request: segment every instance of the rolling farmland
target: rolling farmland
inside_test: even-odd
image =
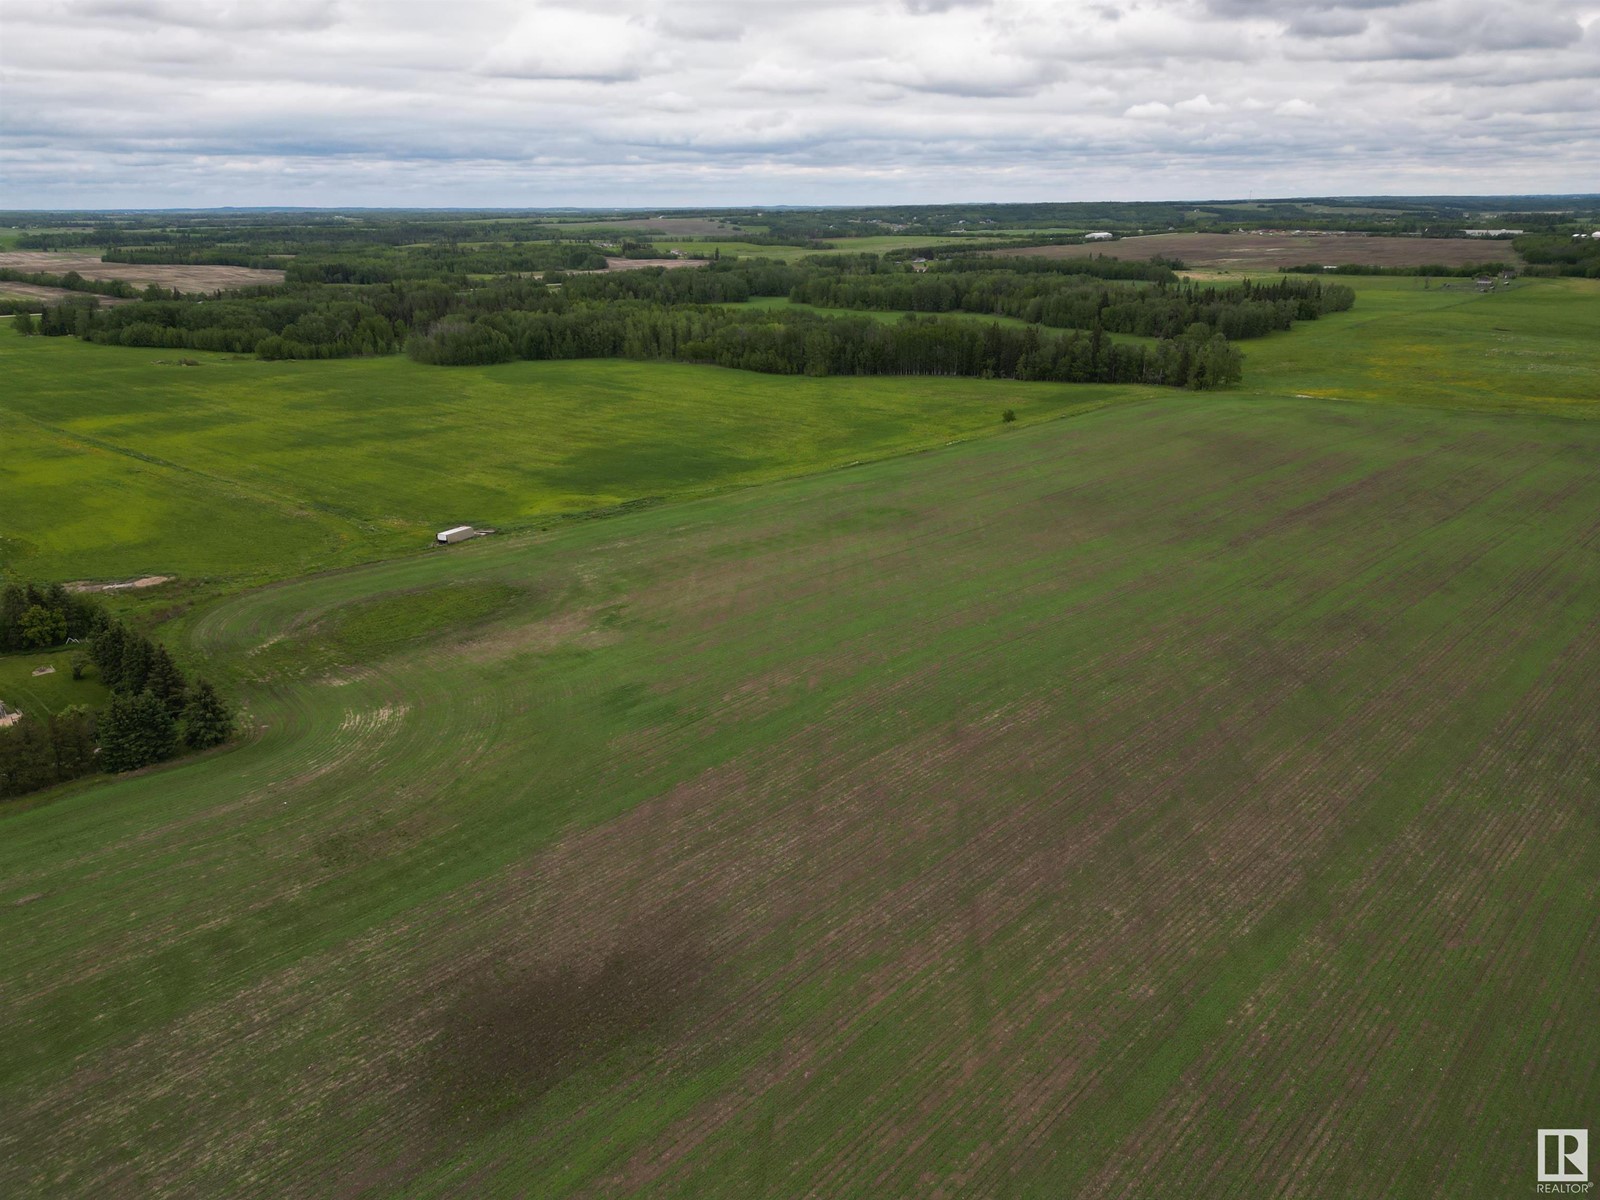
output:
[[[7,821],[0,920],[14,969],[3,1002],[6,1193],[156,1190],[288,1196],[380,1190],[414,1195],[1062,1195],[1227,1194],[1272,1183],[1291,1193],[1502,1195],[1524,1179],[1535,1124],[1579,1121],[1596,1101],[1597,902],[1600,662],[1600,426],[1337,402],[1209,396],[1131,403],[909,458],[266,588],[195,615],[182,632],[194,652],[229,665],[259,730],[247,745],[167,771],[84,788]]]
[[[576,360],[440,370],[392,357],[288,363],[105,346],[0,333],[3,368],[0,561],[8,571],[82,580],[170,573],[178,580],[114,602],[162,609],[161,638],[246,705],[249,737],[162,770],[75,782],[1,814],[0,1195],[730,1196],[1506,1195],[1527,1182],[1533,1128],[1583,1125],[1597,1102],[1600,707],[1600,287],[1585,280],[1524,280],[1486,295],[1404,279],[1355,279],[1356,308],[1248,345],[1244,386],[1226,393],[937,379],[781,377],[657,363]],[[103,690],[69,678],[65,653],[7,656],[9,688],[45,712]],[[458,518],[502,526],[502,536],[445,550],[406,553]]]

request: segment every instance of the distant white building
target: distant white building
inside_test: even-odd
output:
[[[1466,229],[1462,231],[1467,237],[1494,238],[1522,235],[1525,231],[1521,229]]]
[[[1084,241],[1099,241],[1112,240],[1115,236],[1112,232],[1106,231],[1095,231],[1085,235]]]
[[[451,544],[460,542],[476,536],[476,529],[469,525],[463,525],[450,528],[438,533],[436,539],[439,544]]]

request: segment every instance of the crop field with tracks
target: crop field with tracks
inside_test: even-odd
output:
[[[1531,1185],[1534,1129],[1586,1125],[1600,1099],[1600,723],[1599,289],[1587,281],[1529,281],[1487,296],[1377,278],[1351,311],[1248,345],[1243,387],[1205,394],[933,380],[791,380],[681,367],[598,361],[433,371],[397,359],[275,365],[203,356],[201,368],[155,366],[153,352],[0,337],[3,436],[27,436],[28,455],[0,459],[1,534],[63,578],[104,578],[129,507],[165,506],[118,570],[282,580],[176,610],[159,634],[246,704],[250,736],[167,769],[74,784],[1,819],[0,1195],[796,1196],[1514,1195]],[[446,520],[484,512],[512,532],[374,563]],[[651,494],[674,501],[584,522],[544,516]],[[97,482],[43,499],[51,471]]]
[[[269,285],[283,282],[283,270],[220,265],[156,265],[103,262],[98,253],[6,250],[0,252],[0,267],[29,272],[40,272],[60,275],[75,271],[86,279],[121,280],[140,286],[151,284],[187,291],[205,291]]]
[[[1026,248],[1002,253],[1051,258],[1065,258],[1104,255],[1115,258],[1143,260],[1155,256],[1182,259],[1188,266],[1249,271],[1274,270],[1280,266],[1323,265],[1419,266],[1424,265],[1461,266],[1490,262],[1517,263],[1519,258],[1508,241],[1474,238],[1384,237],[1342,233],[1323,234],[1173,233],[1120,238],[1114,241]]]

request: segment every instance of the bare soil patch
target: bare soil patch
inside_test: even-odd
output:
[[[1241,270],[1268,269],[1312,263],[1330,265],[1413,266],[1434,265],[1459,266],[1491,261],[1515,262],[1518,258],[1507,242],[1470,239],[1378,237],[1359,234],[1199,234],[1182,233],[1131,237],[1110,242],[1036,247],[994,253],[1009,256],[1040,257],[1056,259],[1104,255],[1118,259],[1145,260],[1154,256],[1179,258],[1190,266]]]
[[[0,251],[0,267],[32,272],[59,274],[75,271],[86,279],[123,280],[136,285],[156,284],[185,291],[225,290],[282,283],[284,271],[231,266],[203,265],[149,265],[102,262],[97,256],[76,252],[33,251]],[[7,290],[24,285],[4,284]]]
[[[105,592],[147,588],[156,586],[170,581],[173,577],[162,575],[154,575],[126,581],[108,582],[75,581],[64,585],[68,591],[84,593]]]
[[[10,297],[38,299],[42,307],[46,304],[58,304],[65,301],[90,297],[97,300],[102,305],[118,305],[131,302],[125,299],[64,289],[17,282],[0,281],[0,297]]]
[[[435,1119],[447,1126],[495,1120],[520,1110],[571,1073],[593,1065],[629,1043],[658,1039],[703,989],[712,962],[699,921],[671,914],[626,928],[598,962],[580,960],[526,964],[498,960],[476,966],[458,981],[455,1001],[444,1011],[432,1039],[431,1096]]]
[[[636,259],[617,258],[608,256],[606,271],[624,271],[652,267],[661,267],[669,269],[704,265],[706,260],[692,258]]]

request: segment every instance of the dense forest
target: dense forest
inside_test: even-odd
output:
[[[1526,236],[1515,239],[1514,246],[1530,266],[1529,274],[1549,274],[1574,277],[1600,278],[1600,238],[1589,236],[1556,235]]]
[[[1290,328],[1296,320],[1314,320],[1327,312],[1348,310],[1354,302],[1354,292],[1346,286],[1287,280],[1265,284],[1247,282],[1223,287],[1174,280],[1141,287],[1116,286],[1091,277],[1009,269],[975,270],[963,261],[961,270],[903,274],[842,275],[829,273],[809,278],[791,291],[791,299],[821,307],[933,313],[959,312],[1001,315],[1056,328],[1092,329],[1169,339],[1201,325],[1232,340],[1255,337]]]
[[[1129,263],[1107,258],[1058,261],[959,256],[929,264],[858,254],[811,257],[793,265],[765,259],[713,261],[694,271],[653,268],[607,273],[546,272],[542,279],[510,272],[469,286],[435,276],[377,283],[302,282],[214,299],[152,298],[111,308],[69,303],[45,310],[36,332],[120,345],[251,353],[260,357],[310,359],[409,352],[419,362],[457,365],[524,359],[603,357],[659,358],[789,374],[939,374],[1081,382],[1142,382],[1194,388],[1223,387],[1239,378],[1241,360],[1226,342],[1261,335],[1350,306],[1354,294],[1346,287],[1290,278],[1265,284],[1199,285],[1179,279],[1167,263]],[[881,321],[791,309],[736,307],[757,297],[780,297],[816,308],[1011,317],[1034,325],[1080,332],[1069,337],[958,320]],[[1157,338],[1156,345],[1116,345],[1109,333]]]
[[[1241,378],[1242,356],[1220,335],[1204,325],[1150,346],[1117,344],[1101,329],[1066,336],[1043,334],[1037,329],[909,316],[889,324],[872,318],[824,317],[807,312],[704,306],[668,306],[638,301],[564,304],[539,311],[511,311],[478,318],[452,317],[411,338],[406,349],[416,361],[440,365],[477,365],[514,359],[561,359],[599,357],[666,359],[775,374],[838,375],[941,375],[1065,382],[1142,383],[1201,389],[1225,386]]]

